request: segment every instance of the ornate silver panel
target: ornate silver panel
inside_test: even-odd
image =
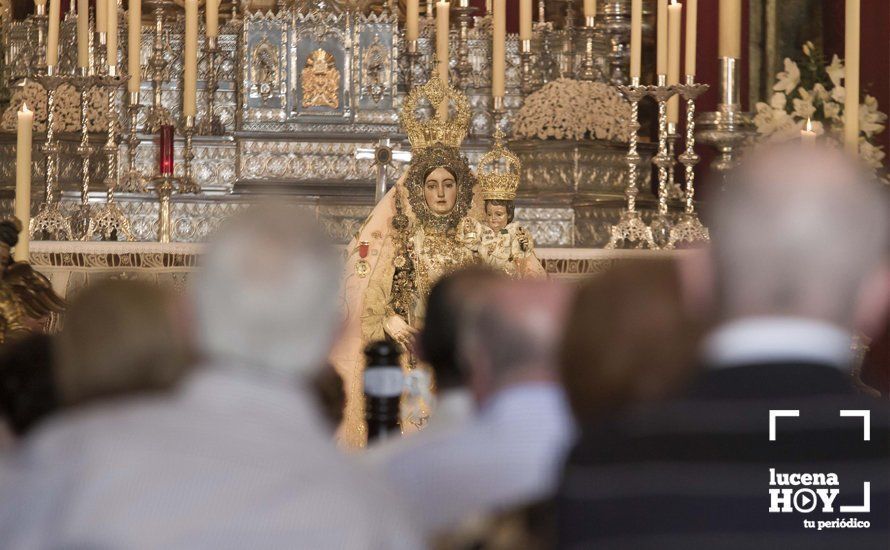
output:
[[[242,67],[244,120],[275,121],[284,121],[287,117],[287,99],[288,65],[287,61],[288,41],[287,22],[278,15],[257,12],[249,15],[244,22],[242,37],[245,45]]]
[[[395,85],[398,77],[397,73],[396,22],[388,15],[372,15],[367,18],[360,18],[356,25],[354,43],[356,47],[353,77],[353,95],[356,99],[356,121],[361,122],[377,122],[383,120],[396,122],[396,112],[394,108]]]

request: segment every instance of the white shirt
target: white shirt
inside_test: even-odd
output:
[[[728,322],[715,329],[703,342],[703,360],[713,368],[722,368],[760,363],[790,361],[799,362],[804,361],[835,366],[847,370],[852,362],[852,335],[831,323],[811,319],[788,317],[751,317]]]
[[[517,506],[545,498],[554,490],[564,456],[572,439],[573,425],[562,390],[555,384],[538,383],[512,387],[499,393],[481,410],[476,418],[461,428],[424,439],[422,445],[413,445],[383,464],[384,472],[396,491],[402,495],[422,527],[431,534],[471,517]]]
[[[307,397],[283,380],[259,379],[239,371],[206,370],[195,375],[182,390],[170,396],[137,399],[74,412],[46,425],[20,449],[14,459],[14,482],[0,489],[0,546],[7,550],[64,548],[81,549],[344,549],[413,549],[422,547],[414,529],[402,514],[393,496],[338,452]]]
[[[443,391],[436,401],[435,408],[426,426],[420,431],[407,434],[370,445],[366,451],[358,455],[369,467],[387,469],[386,463],[396,459],[413,448],[424,445],[441,434],[460,428],[472,418],[474,406],[472,397],[466,389]]]

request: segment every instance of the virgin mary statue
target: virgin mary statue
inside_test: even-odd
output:
[[[346,329],[332,356],[332,362],[345,381],[347,402],[340,438],[348,446],[362,445],[365,440],[362,391],[363,358],[361,352],[364,344],[387,337],[405,346],[405,363],[412,397],[402,400],[402,430],[420,427],[429,414],[431,381],[425,366],[414,361],[410,354],[411,344],[424,319],[426,298],[433,284],[443,275],[467,265],[483,261],[482,226],[471,214],[476,178],[459,150],[470,124],[470,106],[466,97],[434,76],[426,85],[413,89],[406,98],[401,115],[401,123],[411,143],[413,158],[405,173],[374,209],[349,247],[345,281]],[[425,119],[418,115],[424,101],[435,109],[434,116]]]

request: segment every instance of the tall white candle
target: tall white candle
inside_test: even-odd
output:
[[[666,75],[668,67],[668,29],[667,0],[658,0],[657,9],[657,54],[656,73],[659,75]]]
[[[419,0],[407,0],[406,5],[406,39],[411,41],[419,39]]]
[[[138,93],[141,85],[141,61],[140,57],[142,24],[142,19],[141,0],[130,0],[129,4],[128,19],[128,69],[129,75],[128,88],[128,92],[133,93]]]
[[[631,78],[639,78],[641,74],[642,38],[642,0],[632,0],[631,21],[631,49],[630,74]]]
[[[719,27],[718,56],[741,59],[742,0],[720,0],[719,7]]]
[[[493,5],[493,31],[492,54],[492,95],[495,97],[505,97],[505,72],[506,58],[505,53],[506,31],[506,0],[494,0]]]
[[[184,76],[182,113],[184,117],[196,116],[197,82],[197,51],[198,17],[197,0],[185,0],[185,32],[183,68]]]
[[[205,9],[205,28],[207,37],[217,37],[219,33],[219,10],[220,0],[206,0]]]
[[[846,0],[845,21],[845,83],[844,136],[845,147],[852,154],[858,154],[860,129],[859,120],[860,80],[861,0]]]
[[[439,76],[442,81],[447,84],[449,80],[450,47],[449,43],[450,37],[450,3],[446,1],[439,1],[436,6],[436,23],[437,27],[436,38]]]
[[[107,8],[107,19],[106,26],[107,30],[106,55],[107,63],[109,67],[117,67],[118,39],[118,19],[117,4],[116,0],[107,0],[106,4]],[[112,72],[117,70],[115,68]]]
[[[29,232],[31,193],[32,130],[34,117],[33,112],[28,109],[26,103],[18,113],[16,159],[16,184],[14,214],[21,221],[23,228],[19,235],[19,240],[14,251],[14,258],[18,261],[27,261],[29,257]]]
[[[668,8],[668,62],[667,85],[679,85],[681,50],[681,33],[682,11],[683,6],[676,3],[678,0],[672,0],[672,4]],[[668,100],[667,110],[668,122],[675,124],[679,122],[679,96],[676,95]]]
[[[89,0],[77,0],[77,18],[76,22],[77,36],[77,66],[82,69],[89,67]]]
[[[597,5],[596,0],[584,0],[583,5],[583,14],[585,18],[594,17],[596,16],[597,9]]]
[[[95,6],[95,10],[96,32],[101,33],[107,32],[107,28],[108,8],[107,3],[111,0],[96,0]]]
[[[686,33],[685,66],[685,74],[692,76],[696,75],[697,37],[697,6],[698,0],[686,0]]]
[[[533,36],[533,5],[532,7],[533,0],[520,0],[520,40],[531,40]]]
[[[60,14],[60,0],[51,0],[50,5],[48,19],[48,34],[46,48],[46,66],[55,66],[58,64],[59,48]]]

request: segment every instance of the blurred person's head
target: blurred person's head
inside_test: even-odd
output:
[[[74,405],[99,399],[170,389],[185,375],[189,362],[186,339],[174,322],[174,294],[163,286],[145,281],[108,279],[87,287],[75,296],[64,316],[64,327],[56,337],[56,377],[60,397],[63,405]]]
[[[32,334],[12,340],[4,344],[0,353],[0,415],[14,435],[20,436],[25,434],[40,421],[58,408],[58,399],[53,372],[52,349],[51,338],[44,334]]]
[[[419,354],[424,361],[430,364],[434,372],[437,388],[442,391],[467,386],[467,373],[460,366],[458,350],[458,342],[461,320],[488,291],[492,285],[505,278],[500,272],[484,266],[471,266],[444,276],[433,286],[428,299],[424,326],[419,337]]]
[[[890,279],[887,274],[887,256],[890,239],[889,205],[885,193],[872,183],[866,172],[841,151],[818,147],[782,146],[756,152],[748,158],[731,179],[725,192],[715,198],[710,209],[718,314],[723,320],[759,316],[783,316],[808,318],[832,323],[848,330],[873,334],[884,315],[890,291]]]
[[[581,426],[591,426],[632,403],[650,401],[669,396],[693,374],[696,361],[696,350],[701,332],[701,323],[692,316],[684,300],[677,268],[672,262],[659,260],[626,261],[586,282],[581,286],[572,302],[560,355],[561,376],[573,413]]]
[[[557,379],[556,362],[570,290],[565,284],[549,281],[519,280],[505,280],[501,284],[493,285],[464,318],[460,341],[460,357],[469,369],[471,388],[478,404],[482,404],[499,391],[515,385],[538,382],[551,382]]]
[[[306,212],[285,206],[266,206],[255,208],[229,221],[209,247],[202,268],[194,279],[193,289],[199,346],[206,360],[216,364],[247,367],[287,375],[296,374],[309,376],[321,367],[334,339],[339,319],[340,261],[338,253],[313,219],[307,219]]]

